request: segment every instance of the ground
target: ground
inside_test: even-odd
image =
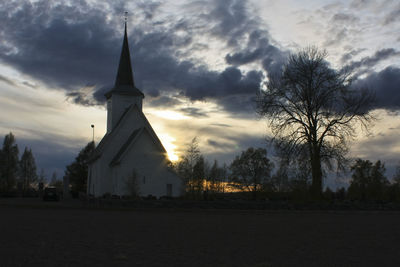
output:
[[[38,200],[32,206],[16,200],[0,200],[0,266],[400,266],[400,212],[388,211],[256,211],[234,210],[185,210],[151,209],[143,210],[121,209],[117,210],[86,208],[81,205],[66,205],[62,202],[41,204]]]

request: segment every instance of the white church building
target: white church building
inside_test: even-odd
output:
[[[121,55],[115,85],[110,91],[105,94],[107,101],[107,131],[89,160],[87,188],[87,193],[96,197],[108,194],[122,196],[132,194],[132,181],[136,192],[141,196],[151,195],[156,197],[167,196],[177,197],[182,194],[183,184],[181,179],[168,165],[167,153],[152,127],[142,111],[142,104],[144,95],[135,85],[131,65],[126,26],[125,22],[125,30]]]

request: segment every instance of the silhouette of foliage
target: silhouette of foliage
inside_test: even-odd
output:
[[[199,147],[197,137],[194,137],[188,145],[185,153],[180,161],[176,163],[175,168],[177,172],[182,178],[184,182],[185,187],[185,191],[191,195],[195,194],[196,190],[200,189],[196,184],[200,181],[195,181],[195,175],[199,180],[201,175],[200,167],[198,162],[201,160],[203,161],[203,168],[204,166],[204,158],[202,158]],[[202,170],[203,175],[201,179],[204,179],[204,170]],[[196,168],[196,175],[195,172],[195,164],[199,165]]]
[[[16,143],[14,135],[10,132],[9,134],[5,136],[2,149],[0,152],[0,192],[8,192],[12,190],[15,186],[17,178],[18,166],[18,153],[19,153],[17,144]]]
[[[266,117],[274,135],[273,143],[290,157],[301,157],[308,160],[312,176],[311,190],[315,198],[321,198],[322,189],[323,167],[331,169],[335,166],[342,169],[346,162],[345,156],[348,149],[346,140],[355,136],[355,126],[360,123],[366,130],[373,118],[368,111],[374,99],[373,94],[366,90],[357,90],[351,87],[351,73],[345,70],[338,71],[332,68],[326,60],[328,54],[313,47],[309,47],[289,57],[288,62],[284,65],[280,74],[269,74],[265,90],[261,90],[257,99],[257,110],[259,115]]]
[[[32,150],[25,147],[23,155],[22,154],[21,159],[19,162],[19,172],[20,180],[22,184],[22,188],[24,191],[29,190],[33,183],[36,183],[38,180],[37,170],[35,160],[33,154],[32,155]]]
[[[88,166],[87,161],[90,156],[94,150],[95,146],[94,147],[94,142],[89,142],[79,153],[74,162],[67,166],[66,165],[65,175],[67,179],[69,179],[71,186],[71,191],[76,193],[81,192],[86,192],[87,184],[88,170]]]
[[[349,198],[362,201],[371,200],[383,200],[385,191],[389,183],[386,177],[384,176],[385,170],[384,164],[379,160],[374,164],[368,160],[359,159],[352,165],[351,170],[353,171],[352,178],[348,192]]]
[[[253,197],[256,198],[258,192],[265,188],[265,185],[268,185],[270,183],[271,171],[273,169],[273,165],[267,157],[267,153],[266,149],[260,148],[254,149],[252,146],[245,151],[242,151],[241,155],[236,157],[230,166],[231,174],[231,182],[238,187],[242,189],[253,193]]]
[[[193,167],[192,185],[192,189],[193,191],[196,195],[200,195],[203,191],[204,187],[203,187],[205,179],[205,166],[206,166],[204,158],[202,155],[200,155]]]
[[[225,164],[221,167],[220,168],[218,162],[219,161],[215,160],[209,171],[207,177],[207,189],[211,194],[216,193],[220,193],[224,191],[224,183],[226,179],[227,173],[227,168]]]

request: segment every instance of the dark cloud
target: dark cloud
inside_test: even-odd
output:
[[[287,55],[275,46],[270,44],[270,43],[264,32],[254,31],[250,35],[246,48],[241,50],[237,52],[226,55],[225,59],[227,63],[238,66],[243,65],[257,61],[261,61],[263,68],[268,72],[275,72],[279,71],[285,60]]]
[[[209,125],[213,126],[222,127],[231,128],[232,126],[227,124],[219,123],[213,123]]]
[[[169,19],[153,21],[153,13],[160,9],[160,2],[141,2],[135,11],[135,25],[128,25],[132,62],[136,85],[147,95],[154,97],[179,92],[190,100],[220,99],[228,96],[252,95],[258,90],[264,74],[259,71],[251,71],[244,73],[238,66],[261,59],[264,68],[269,71],[276,68],[281,64],[282,54],[280,50],[271,44],[267,32],[260,30],[260,26],[249,9],[246,1],[228,0],[207,2],[207,12],[195,18],[173,20]],[[5,42],[0,43],[0,59],[23,72],[45,83],[51,87],[65,90],[69,100],[84,105],[102,104],[105,100],[103,94],[113,87],[122,39],[122,26],[123,2],[93,6],[82,0],[72,6],[57,2],[38,1],[34,2],[22,1],[18,6],[5,2],[0,4],[0,22],[3,27],[0,31],[0,35]],[[235,51],[225,57],[232,66],[222,71],[213,71],[207,66],[192,59],[186,59],[181,55],[190,55],[191,49],[202,45],[193,41],[194,28],[199,27],[192,23],[196,21],[210,22],[211,34],[219,36]],[[91,94],[84,89],[89,82],[93,87]],[[241,39],[248,39],[245,48],[241,49]],[[159,98],[160,103],[165,99]]]
[[[183,103],[182,102],[182,101],[177,98],[178,97],[163,96],[159,96],[154,98],[149,101],[149,105],[155,107],[171,107],[176,106]]]
[[[371,89],[375,92],[376,96],[376,108],[383,108],[389,110],[400,110],[400,69],[395,67],[388,67],[383,70],[379,72],[375,72],[369,75],[364,79],[357,81],[356,84],[358,86],[365,86]]]
[[[182,112],[187,116],[193,117],[196,118],[204,118],[209,117],[206,112],[198,108],[192,107],[186,107],[188,108],[184,108],[178,109]]]
[[[392,48],[385,48],[387,49],[383,49],[376,51],[374,55],[369,57],[365,57],[358,61],[353,61],[349,63],[346,67],[350,70],[355,70],[359,71],[363,68],[368,70],[365,71],[367,71],[382,61],[388,59],[392,57],[398,56],[400,55],[400,51],[398,51]]]
[[[73,7],[55,3],[51,4],[47,1],[40,1],[32,3],[28,1],[22,1],[17,6],[11,2],[5,1],[0,4],[0,24],[2,25],[1,36],[6,42],[0,43],[0,56],[3,61],[15,67],[24,73],[32,76],[54,87],[61,87],[67,90],[73,89],[89,82],[99,84],[103,83],[110,79],[115,71],[110,71],[109,64],[116,65],[118,60],[116,56],[120,48],[119,41],[115,36],[115,28],[104,21],[107,14],[105,10],[97,9],[90,7],[83,1],[76,2]]]
[[[344,54],[342,56],[340,60],[343,63],[345,63],[352,59],[353,57],[357,55],[366,50],[365,48],[361,48],[357,49],[352,49],[348,52],[347,52]]]
[[[218,99],[218,103],[224,110],[228,111],[231,117],[234,118],[254,118],[256,115],[256,111],[255,100],[256,96],[257,95],[254,94],[250,95],[244,95],[240,96],[238,95],[226,96],[222,98]]]
[[[249,14],[249,8],[246,1],[236,0],[222,0],[218,1],[211,1],[210,9],[206,17],[207,21],[208,20],[214,25],[211,32],[216,35],[227,41],[228,45],[236,47],[239,46],[244,36],[253,30],[258,26],[257,20],[253,14]]]
[[[212,147],[214,148],[212,149],[221,150],[231,150],[232,148],[232,143],[224,143],[209,139],[208,138],[207,143],[208,145]]]

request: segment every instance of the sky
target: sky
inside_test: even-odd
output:
[[[265,147],[271,134],[267,121],[256,114],[254,100],[258,91],[262,89],[268,74],[278,71],[289,55],[309,46],[316,46],[329,52],[328,60],[333,68],[347,67],[353,71],[356,85],[368,87],[375,92],[377,101],[372,111],[378,119],[368,133],[359,130],[350,147],[349,157],[385,161],[389,179],[396,165],[400,163],[400,19],[400,2],[396,0],[355,0],[351,1],[319,0],[304,1],[288,0],[167,0],[163,1],[29,0],[0,1],[0,137],[13,133],[22,152],[25,146],[32,148],[39,170],[43,168],[49,178],[54,171],[61,178],[67,165],[92,138],[91,124],[95,125],[94,134],[97,144],[106,132],[105,94],[114,84],[123,37],[124,11],[128,11],[127,24],[135,84],[145,95],[143,110],[172,159],[182,156],[188,143],[197,135],[201,152],[208,161],[216,160],[229,165],[236,155],[251,146]],[[330,182],[339,185],[342,181],[336,180]]]

